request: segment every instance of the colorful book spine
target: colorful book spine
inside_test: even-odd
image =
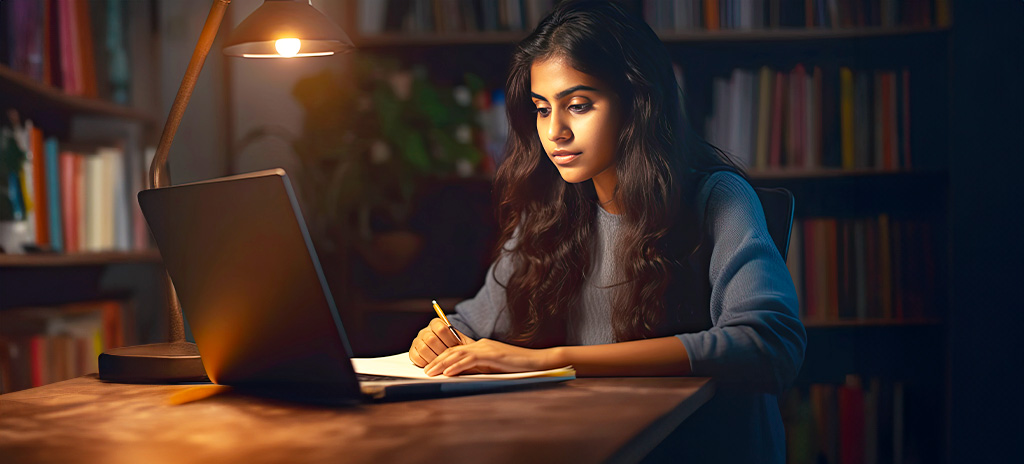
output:
[[[50,136],[44,143],[45,161],[45,173],[46,197],[48,204],[50,248],[54,251],[61,252],[65,251],[62,212],[62,198],[60,184],[59,144],[56,138]]]

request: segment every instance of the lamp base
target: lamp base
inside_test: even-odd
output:
[[[106,381],[129,383],[163,383],[209,381],[196,345],[188,342],[172,342],[133,346],[109,349],[99,356],[99,379]]]

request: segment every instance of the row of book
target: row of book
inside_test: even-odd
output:
[[[763,67],[757,70],[735,68],[728,77],[716,77],[712,85],[712,109],[706,121],[705,130],[708,140],[734,156],[736,160],[755,170],[837,168],[848,170],[907,170],[912,168],[911,129],[910,71],[906,68],[899,70],[854,70],[848,67],[807,65],[801,64],[786,70]]]
[[[152,73],[157,56],[152,49],[156,43],[153,32],[154,3],[116,0],[0,0],[0,63],[39,82],[61,89],[67,94],[98,98],[126,105],[147,106],[154,103],[151,98],[141,98],[150,89],[134,89],[132,76],[134,72]]]
[[[149,234],[134,196],[144,186],[144,160],[137,156],[122,142],[86,150],[63,147],[56,137],[47,135],[29,119],[22,125],[0,131],[5,140],[0,145],[17,147],[25,152],[25,160],[19,173],[12,173],[7,180],[8,191],[6,196],[13,213],[11,219],[25,222],[24,235],[13,240],[5,239],[3,243],[14,243],[23,249],[5,250],[12,253],[34,249],[53,252],[120,251],[149,249]],[[150,149],[147,158],[153,155]]]
[[[679,32],[781,28],[840,28],[950,25],[950,0],[643,0],[643,13],[646,20],[653,29],[660,32]]]
[[[0,394],[30,388],[97,372],[98,356],[102,351],[124,345],[123,316],[123,303],[112,300],[82,302],[53,307],[6,309],[0,312]]]
[[[783,400],[781,406],[787,437],[787,463],[792,464],[859,464],[870,463],[903,464],[912,454],[907,446],[906,401],[906,389],[903,382],[871,377],[865,384],[859,376],[849,375],[844,384],[812,384],[793,388]]]
[[[843,320],[921,320],[935,317],[934,296],[937,280],[933,232],[930,224],[922,220],[896,219],[882,213],[876,217],[858,218],[802,218],[794,221],[787,264],[797,288],[802,320],[817,322]]]
[[[552,0],[360,0],[358,7],[359,28],[361,33],[368,35],[390,32],[417,33],[450,33],[473,32],[524,31],[533,27],[550,11],[556,2]]]

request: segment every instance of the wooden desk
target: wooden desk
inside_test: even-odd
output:
[[[616,378],[580,379],[539,389],[459,397],[343,407],[314,407],[228,393],[181,405],[168,404],[169,396],[189,386],[171,385],[126,385],[100,382],[94,374],[38,388],[0,395],[0,462],[206,463],[319,462],[409,462],[439,464],[470,462],[635,462],[642,458],[682,421],[713,396],[714,384],[705,378]]]

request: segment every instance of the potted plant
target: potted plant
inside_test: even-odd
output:
[[[27,230],[27,225],[24,221],[24,217],[19,217],[16,213],[15,201],[20,201],[17,197],[17,192],[21,187],[19,178],[26,158],[26,153],[16,142],[12,131],[5,127],[0,130],[0,252],[13,253],[21,251],[21,244]]]
[[[334,245],[349,246],[359,252],[374,269],[385,274],[399,271],[413,259],[421,246],[421,239],[407,227],[418,185],[426,180],[474,173],[483,155],[478,143],[479,128],[472,96],[484,90],[480,78],[467,74],[464,84],[443,86],[432,83],[422,69],[404,70],[394,61],[367,56],[356,60],[351,71],[343,75],[330,71],[323,71],[300,80],[293,89],[293,95],[306,111],[302,134],[295,139],[293,146],[304,168],[302,179],[304,194],[320,226],[329,236]]]

